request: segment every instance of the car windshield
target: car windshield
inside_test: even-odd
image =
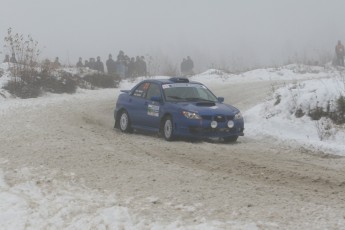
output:
[[[166,101],[174,102],[185,101],[193,101],[198,102],[200,101],[215,102],[217,101],[217,97],[209,90],[203,85],[199,84],[183,83],[176,83],[174,84],[165,84],[162,86],[164,93]]]

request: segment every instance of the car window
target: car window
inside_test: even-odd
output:
[[[204,86],[203,85],[195,84],[167,84],[162,86],[164,90],[165,97],[167,101],[209,101],[216,102],[217,100],[216,96]]]
[[[146,98],[150,100],[151,100],[151,97],[154,96],[161,96],[160,87],[158,84],[151,83],[149,89],[148,89]]]
[[[134,91],[132,95],[136,97],[140,97],[145,98],[147,94],[148,89],[150,85],[150,83],[146,82],[141,84],[134,90]]]
[[[210,100],[214,100],[214,95],[212,95],[209,93],[210,92],[202,88],[197,88],[196,91],[197,89],[197,93],[201,99]]]

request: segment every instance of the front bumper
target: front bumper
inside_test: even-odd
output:
[[[202,138],[212,138],[219,137],[219,138],[235,136],[244,136],[244,124],[243,119],[233,120],[234,124],[232,128],[227,127],[228,120],[226,120],[219,122],[216,128],[212,128],[211,125],[212,120],[208,120],[204,119],[196,120],[185,119],[181,122],[174,122],[175,134],[179,136],[193,137]]]

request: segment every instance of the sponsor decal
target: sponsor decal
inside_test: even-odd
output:
[[[147,113],[148,115],[157,117],[159,116],[159,112],[160,106],[151,104],[149,104],[148,107]]]

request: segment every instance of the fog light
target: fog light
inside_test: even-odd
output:
[[[217,126],[217,121],[212,121],[211,123],[211,127],[214,128],[218,127]]]
[[[234,122],[231,120],[229,120],[227,124],[227,125],[229,128],[233,128],[234,126]]]

